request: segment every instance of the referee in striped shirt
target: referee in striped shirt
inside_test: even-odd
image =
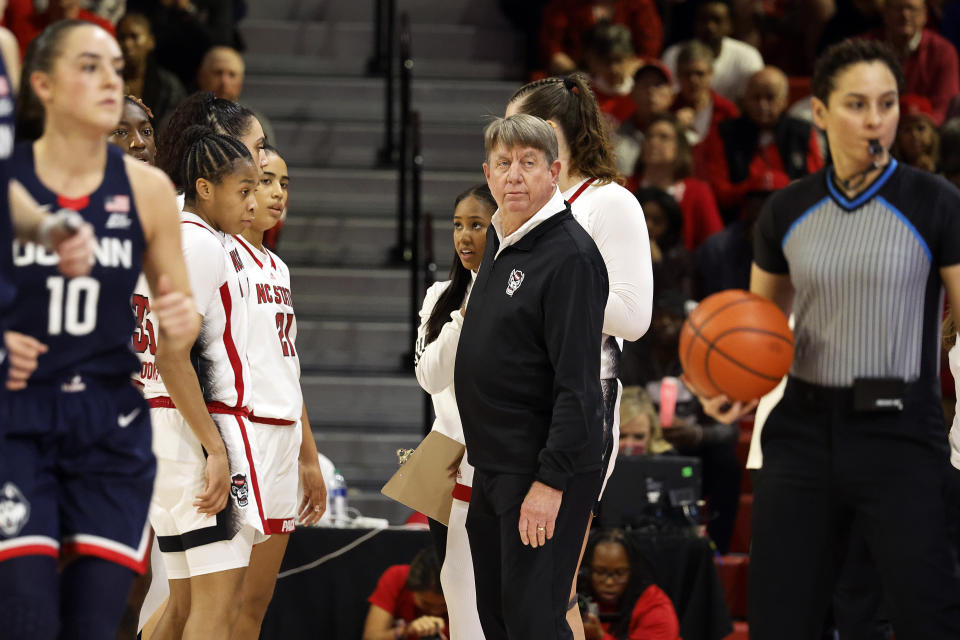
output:
[[[762,436],[764,465],[755,494],[750,573],[749,620],[751,640],[813,640],[820,637],[851,527],[856,523],[876,564],[887,607],[898,640],[960,639],[960,580],[946,525],[949,451],[939,393],[940,321],[944,287],[954,308],[960,308],[960,191],[938,176],[899,164],[887,152],[896,133],[903,76],[895,54],[880,43],[852,39],[830,48],[817,63],[812,81],[814,122],[826,132],[834,164],[772,195],[757,222],[750,289],[795,314],[795,357],[784,396],[768,418]],[[732,421],[752,408],[717,397],[701,399],[707,412],[721,421]]]

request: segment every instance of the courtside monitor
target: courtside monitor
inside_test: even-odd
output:
[[[675,510],[681,512],[695,507],[701,496],[701,463],[698,458],[666,455],[656,456],[618,456],[614,470],[608,481],[600,506],[600,525],[605,528],[629,527],[656,512],[658,507]]]

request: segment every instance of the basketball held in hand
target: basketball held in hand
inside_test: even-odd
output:
[[[681,330],[679,345],[679,356],[685,375],[700,393],[708,397],[724,394],[733,401],[748,402],[759,398],[773,389],[788,372],[794,356],[794,338],[786,317],[772,301],[747,291],[732,289],[713,294],[702,301],[687,318]]]

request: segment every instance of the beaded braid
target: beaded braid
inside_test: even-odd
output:
[[[201,125],[195,125],[188,128],[183,134],[186,150],[181,162],[180,173],[185,179],[184,192],[186,201],[192,201],[197,197],[196,180],[202,178],[219,184],[225,176],[233,171],[235,164],[238,160],[245,160],[252,163],[253,159],[247,147],[237,139],[221,134]]]

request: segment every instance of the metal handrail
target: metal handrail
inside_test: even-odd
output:
[[[383,75],[385,80],[384,87],[385,93],[384,140],[378,155],[378,165],[383,166],[392,166],[396,161],[396,146],[394,132],[394,105],[395,101],[394,72],[393,65],[395,50],[396,20],[396,0],[374,0],[375,23],[374,28],[374,53],[367,65],[367,72],[371,75]]]
[[[410,157],[410,130],[412,89],[413,63],[409,17],[406,12],[400,15],[399,48],[399,97],[400,121],[398,151],[398,185],[396,242],[392,256],[393,262],[403,262],[411,260],[411,246],[408,237],[408,181]],[[410,235],[416,235],[415,229]]]

